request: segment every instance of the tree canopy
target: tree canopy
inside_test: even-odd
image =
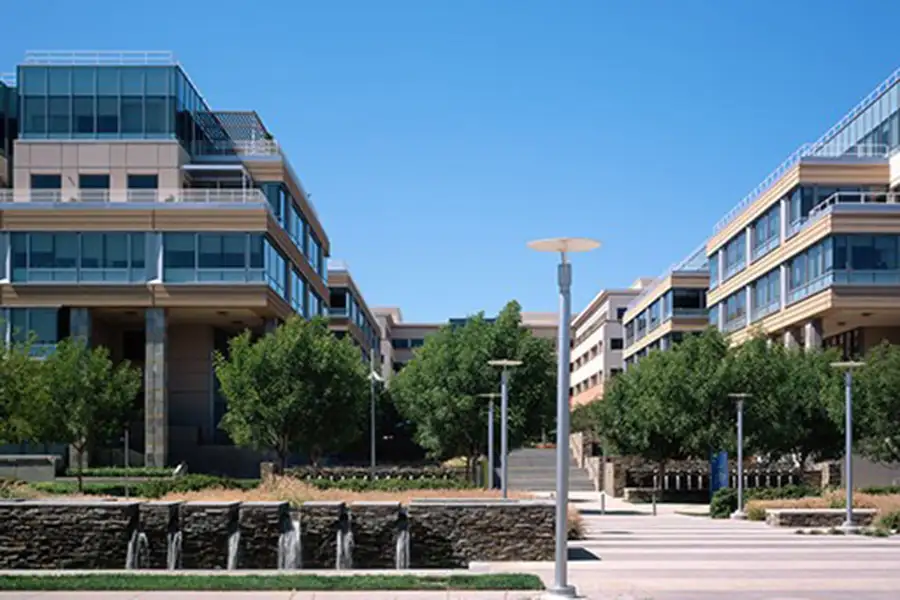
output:
[[[291,453],[305,452],[315,465],[327,452],[339,450],[358,436],[367,413],[368,368],[361,360],[359,352],[349,339],[338,340],[328,329],[326,320],[318,317],[309,321],[294,316],[270,333],[256,340],[248,330],[230,341],[228,355],[216,353],[215,370],[227,403],[227,411],[220,425],[238,445],[276,452],[283,467]]]
[[[552,425],[555,403],[555,355],[552,341],[536,337],[522,326],[520,305],[514,301],[509,303],[492,323],[480,313],[459,326],[446,325],[426,340],[415,356],[393,380],[390,389],[400,413],[415,424],[415,440],[435,458],[464,456],[472,460],[486,450],[487,401],[478,395],[500,391],[500,370],[487,364],[492,359],[519,359],[523,364],[509,372],[509,439],[511,448],[523,444],[526,440],[538,437]]]

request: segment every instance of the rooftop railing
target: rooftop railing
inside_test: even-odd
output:
[[[260,190],[254,188],[245,190],[211,189],[149,190],[78,190],[64,193],[57,190],[0,190],[0,203],[43,204],[158,204],[268,204],[266,197]]]
[[[198,143],[194,144],[194,154],[200,156],[227,156],[231,155],[240,157],[259,156],[277,156],[281,154],[281,150],[278,142],[273,139],[260,139],[258,140],[250,140],[228,141],[204,143]]]
[[[16,87],[16,75],[13,73],[0,73],[0,83],[1,83],[9,87]]]
[[[864,211],[870,207],[892,205],[895,210],[900,202],[900,193],[896,192],[869,192],[838,192],[833,194],[811,209],[807,221],[808,222],[822,214],[831,208],[839,205],[844,206],[861,205],[865,206]]]
[[[27,65],[84,66],[99,66],[108,65],[131,66],[176,65],[177,63],[173,52],[169,51],[26,51],[23,63]]]
[[[634,306],[636,306],[662,282],[666,277],[675,272],[704,272],[708,270],[708,258],[706,255],[706,243],[704,242],[683,260],[669,267],[665,272],[655,279],[638,294],[627,306],[629,310]]]

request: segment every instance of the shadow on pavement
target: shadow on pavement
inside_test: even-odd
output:
[[[596,516],[651,516],[650,513],[632,510],[613,510],[607,509],[605,513],[598,509],[580,509],[579,513],[583,515]]]
[[[567,555],[569,561],[601,561],[600,557],[587,549],[579,547],[569,547]]]

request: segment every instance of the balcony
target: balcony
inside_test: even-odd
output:
[[[709,308],[679,308],[677,307],[673,309],[673,317],[678,318],[698,318],[707,319]]]
[[[329,315],[332,317],[348,318],[349,314],[348,307],[329,307]]]
[[[178,205],[241,205],[245,204],[268,205],[268,201],[261,191],[254,188],[248,189],[186,189],[162,190],[78,190],[64,193],[58,190],[0,190],[0,204],[33,205],[71,205],[84,204],[93,207],[97,205],[113,205],[120,206],[157,204]]]

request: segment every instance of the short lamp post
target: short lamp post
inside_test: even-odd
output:
[[[502,496],[505,500],[508,496],[508,374],[510,368],[514,368],[521,365],[522,361],[506,359],[499,359],[495,360],[491,360],[487,363],[492,366],[501,368],[501,425],[500,440],[501,446],[500,450],[501,460],[501,484]]]
[[[732,519],[745,519],[746,515],[744,511],[743,492],[743,419],[744,402],[752,395],[747,393],[732,393],[727,395],[736,401],[737,413],[737,509],[731,516]]]
[[[569,458],[569,378],[571,310],[571,266],[567,259],[569,253],[590,251],[600,247],[600,242],[586,238],[553,238],[529,242],[528,246],[536,251],[557,253],[561,256],[558,271],[559,310],[557,363],[556,488],[555,572],[553,587],[545,594],[545,598],[576,598],[576,589],[567,582],[567,521]]]
[[[854,369],[864,366],[863,362],[847,361],[830,363],[833,368],[844,371],[845,397],[845,467],[844,482],[846,489],[846,516],[841,528],[847,530],[855,529],[853,518],[853,485],[852,462],[852,445],[853,441],[852,428],[852,373]]]
[[[375,369],[375,351],[370,349],[370,372],[368,378],[370,382],[370,465],[371,475],[374,480],[376,466],[376,382],[384,382],[383,378],[379,375]]]
[[[487,393],[479,394],[478,397],[488,399],[488,420],[487,435],[488,455],[487,459],[488,463],[488,470],[487,489],[492,490],[494,487],[494,467],[495,469],[494,459],[494,399],[502,396],[498,392]]]

